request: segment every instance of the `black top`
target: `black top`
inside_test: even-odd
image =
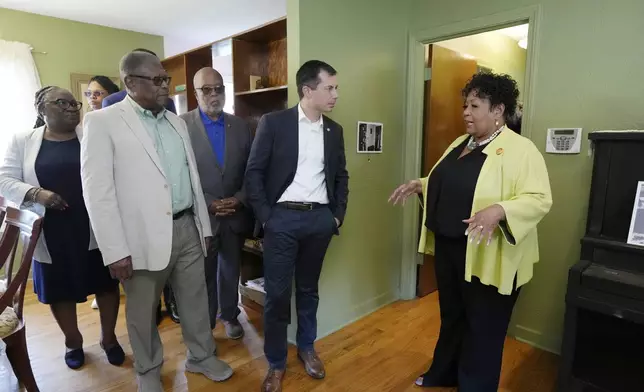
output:
[[[483,152],[484,146],[479,147],[459,159],[460,155],[465,147],[469,138],[451,151],[436,167],[429,178],[426,211],[426,227],[438,235],[455,238],[464,236],[467,225],[461,221],[471,217],[471,211],[476,184],[483,164],[487,156]]]

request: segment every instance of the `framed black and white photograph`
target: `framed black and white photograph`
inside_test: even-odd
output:
[[[627,242],[632,245],[644,246],[644,181],[639,181],[637,187],[630,226]]]
[[[364,122],[360,121],[357,127],[357,153],[373,154],[382,153],[383,149],[383,123]]]

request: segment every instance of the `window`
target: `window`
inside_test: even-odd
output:
[[[34,96],[40,87],[40,80],[31,51],[31,47],[24,43],[0,40],[0,85],[2,89],[0,96],[0,163],[8,143],[14,134],[30,129],[34,126],[37,114],[34,105]]]

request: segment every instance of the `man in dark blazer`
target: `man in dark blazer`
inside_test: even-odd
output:
[[[213,237],[206,261],[206,280],[208,292],[210,320],[211,326],[214,330],[219,309],[228,338],[237,339],[242,338],[244,331],[237,318],[240,313],[238,306],[238,284],[240,276],[241,253],[246,236],[252,229],[252,217],[251,210],[245,207],[244,175],[252,141],[252,135],[246,122],[240,118],[223,112],[226,97],[223,77],[214,68],[203,68],[194,75],[195,92],[199,108],[179,116],[186,122],[196,159],[202,186],[209,209]]]
[[[296,79],[300,103],[293,108],[264,115],[260,120],[246,170],[246,190],[248,199],[264,232],[264,273],[266,297],[264,312],[265,354],[269,364],[269,370],[262,386],[262,391],[270,392],[281,391],[287,356],[287,326],[290,320],[290,303],[293,277],[295,277],[298,357],[311,377],[319,379],[325,376],[324,367],[314,348],[317,333],[318,281],[326,251],[333,235],[338,234],[346,213],[348,194],[348,180],[342,127],[324,115],[333,109],[338,99],[336,73],[332,66],[314,59],[305,63],[297,72]]]

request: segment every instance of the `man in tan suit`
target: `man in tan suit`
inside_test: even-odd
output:
[[[163,351],[155,320],[156,308],[165,282],[170,280],[176,296],[184,341],[188,349],[186,371],[202,374],[214,381],[223,381],[232,376],[232,369],[214,356],[215,346],[209,325],[204,267],[204,259],[211,234],[208,212],[185,122],[162,106],[167,101],[170,79],[156,56],[141,52],[131,52],[121,60],[120,73],[129,95],[123,101],[102,110],[89,113],[84,119],[84,136],[81,147],[81,169],[85,200],[98,244],[113,276],[121,281],[126,293],[126,313],[128,333],[133,351],[140,392],[161,392],[160,368],[163,362]]]

